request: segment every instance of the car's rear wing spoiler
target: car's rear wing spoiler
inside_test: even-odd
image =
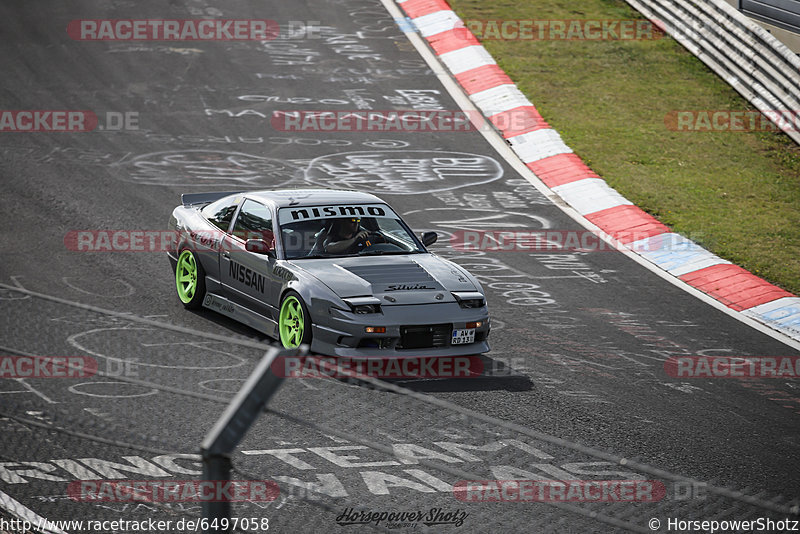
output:
[[[227,192],[211,192],[203,193],[181,194],[181,200],[182,204],[187,207],[195,205],[207,204],[228,196],[240,193],[243,191],[229,191]]]

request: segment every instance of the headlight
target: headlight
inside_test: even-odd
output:
[[[453,292],[452,294],[458,302],[460,307],[465,309],[480,308],[486,305],[485,299],[483,294],[476,292]]]
[[[347,303],[353,313],[358,314],[367,314],[382,313],[380,299],[373,297],[353,297],[343,299],[345,303]]]
[[[364,304],[360,305],[351,306],[352,311],[356,314],[362,314],[381,313],[381,308],[380,304]]]

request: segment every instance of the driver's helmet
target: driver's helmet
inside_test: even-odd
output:
[[[334,219],[330,234],[334,236],[346,236],[351,235],[357,231],[358,231],[361,219],[358,217],[346,217],[344,218],[340,218]]]

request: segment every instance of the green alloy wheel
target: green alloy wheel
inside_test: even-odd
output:
[[[189,250],[185,249],[179,255],[176,267],[175,274],[177,292],[180,299],[186,308],[200,308],[205,291],[205,277],[203,269],[193,252]]]
[[[310,322],[306,308],[299,295],[290,292],[282,300],[279,317],[279,332],[280,340],[284,348],[295,348],[304,343],[309,343],[311,335],[310,328]]]

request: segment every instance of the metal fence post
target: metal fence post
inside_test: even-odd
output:
[[[271,373],[271,364],[279,357],[290,355],[295,356],[304,356],[309,348],[304,345],[297,349],[281,349],[274,347],[269,349],[202,442],[201,450],[203,466],[203,481],[211,481],[218,484],[224,481],[229,481],[232,467],[231,456],[239,442],[243,439],[250,427],[263,411],[268,401],[281,385],[283,377]],[[222,523],[230,525],[231,505],[229,501],[207,502],[203,501],[203,518],[209,522],[202,532],[225,532],[229,530],[220,528]],[[216,529],[211,527],[216,519]]]
[[[202,457],[203,471],[203,481],[226,481],[230,480],[231,468],[231,463],[229,455],[215,454],[208,454],[204,449]],[[219,520],[231,518],[231,503],[223,499],[223,501],[204,501],[202,504],[202,516],[210,521],[215,518]],[[219,531],[222,529],[209,529],[203,531]]]

